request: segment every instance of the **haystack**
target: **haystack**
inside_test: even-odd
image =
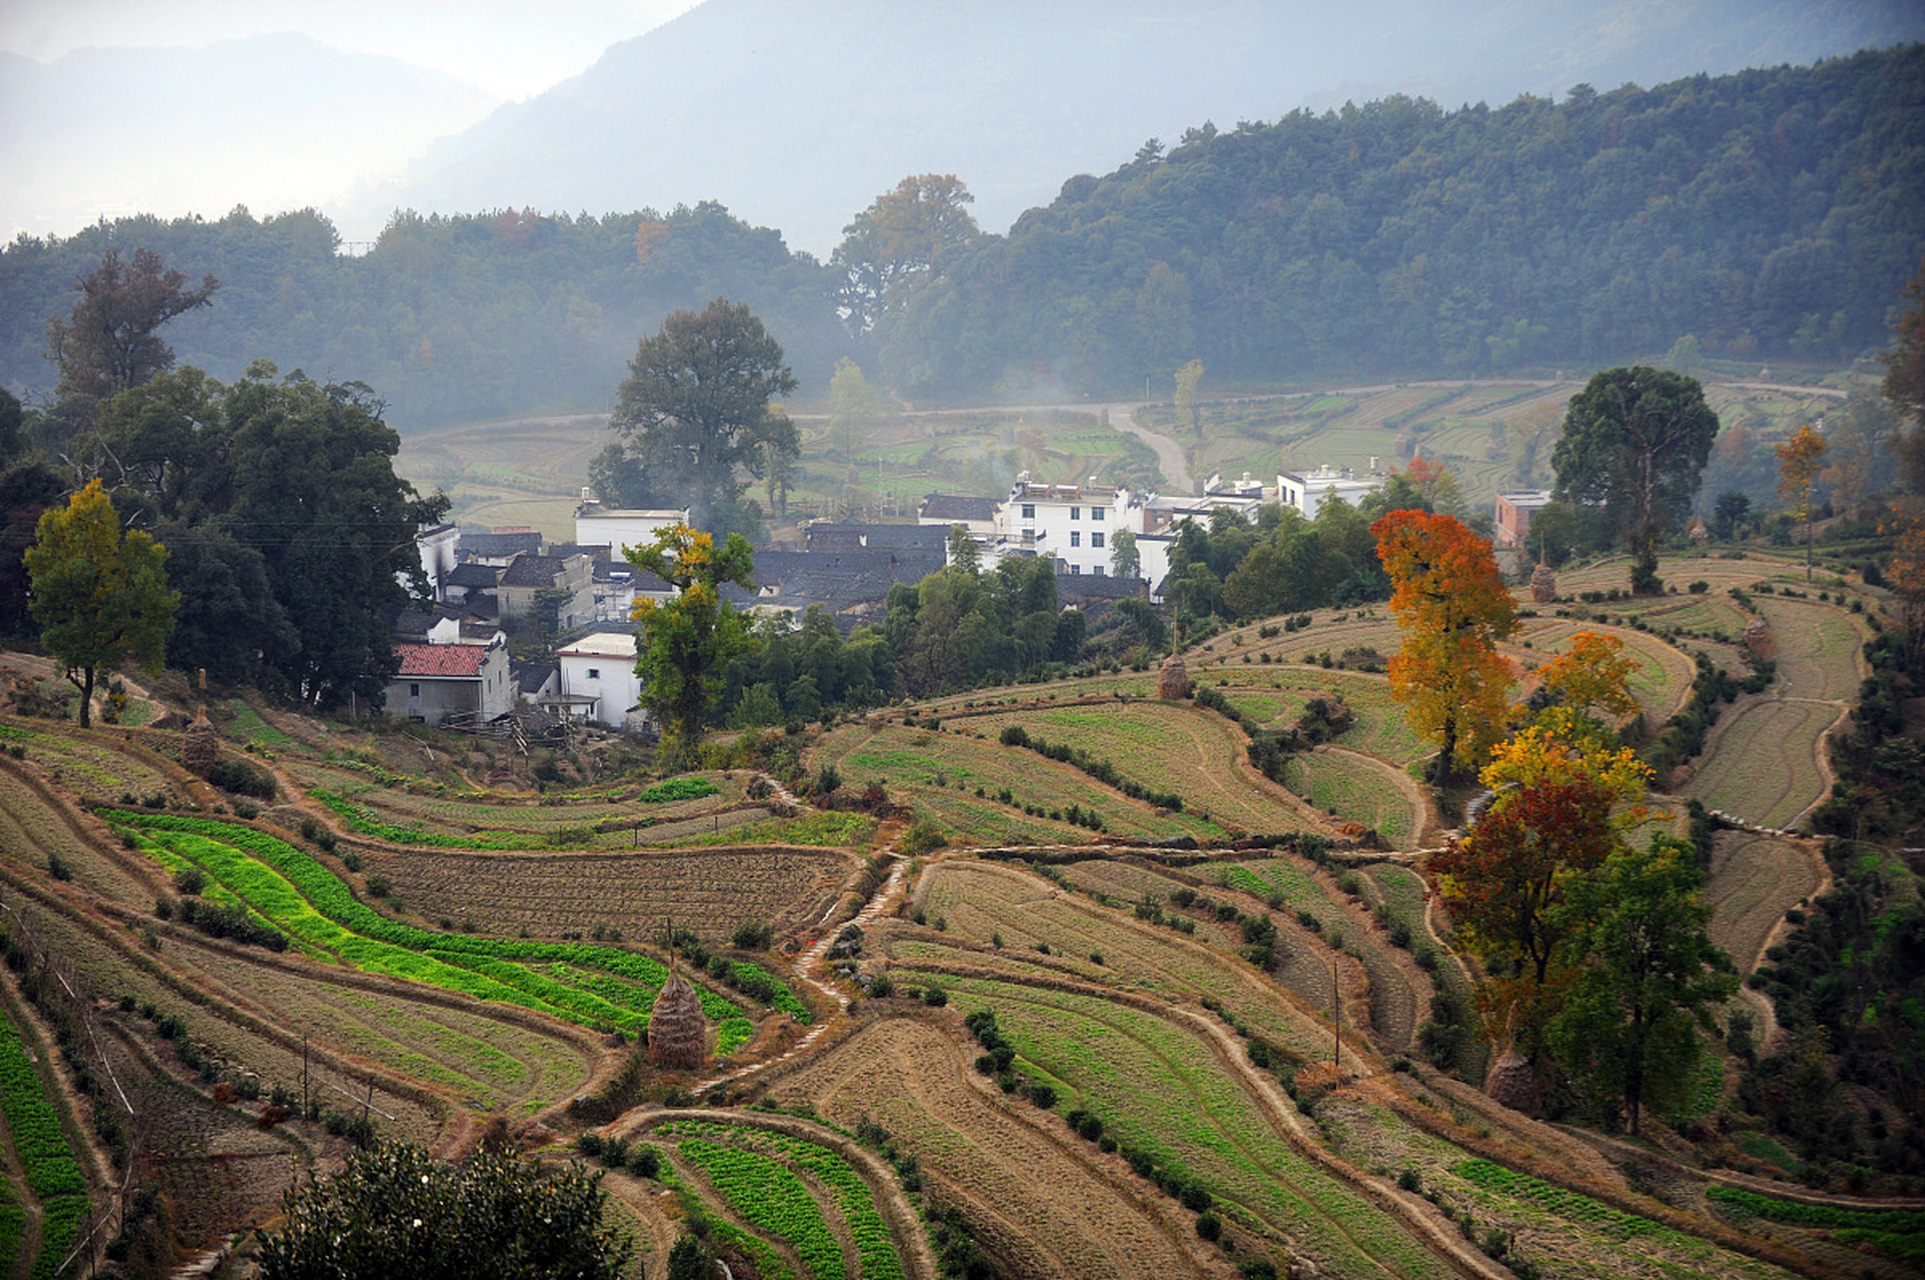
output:
[[[1505,1052],[1488,1071],[1483,1089],[1490,1098],[1511,1109],[1528,1114],[1535,1112],[1538,1102],[1537,1082],[1527,1059],[1513,1047]]]
[[[206,776],[219,759],[219,733],[206,718],[203,708],[183,731],[181,764],[195,775]]]
[[[700,1068],[707,1059],[707,1026],[699,998],[689,983],[680,977],[678,969],[672,967],[670,977],[661,990],[653,1006],[647,1031],[648,1046],[651,1057],[658,1065],[670,1068]]]
[[[1530,589],[1533,602],[1539,604],[1555,603],[1557,587],[1555,575],[1547,564],[1541,563],[1535,569],[1530,580]]]
[[[1775,653],[1775,640],[1770,625],[1762,616],[1754,615],[1747,624],[1743,633],[1743,643],[1755,661],[1769,660]]]
[[[1158,697],[1167,700],[1181,700],[1191,696],[1192,684],[1187,672],[1187,666],[1180,654],[1173,653],[1161,666],[1158,678]]]

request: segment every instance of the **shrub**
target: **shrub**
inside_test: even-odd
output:
[[[913,857],[925,855],[943,847],[948,842],[940,827],[932,819],[922,818],[911,824],[898,841],[898,850],[904,854]]]
[[[924,1004],[931,1007],[941,1007],[947,1005],[948,999],[945,991],[937,986],[931,985],[923,989],[922,998]]]
[[[216,761],[209,769],[206,776],[209,782],[224,791],[269,800],[274,799],[278,793],[278,787],[273,775],[241,761],[222,758]]]
[[[198,896],[205,887],[205,874],[198,866],[188,866],[177,872],[174,878],[174,883],[178,892],[184,895]]]
[[[1198,1216],[1195,1226],[1198,1236],[1207,1241],[1217,1241],[1221,1235],[1222,1229],[1221,1221],[1213,1213],[1204,1212]]]
[[[731,938],[732,945],[739,949],[756,951],[765,950],[773,943],[773,926],[765,923],[745,922],[736,928]]]
[[[387,877],[378,874],[367,877],[366,884],[369,895],[378,899],[388,897],[391,891],[391,884]]]

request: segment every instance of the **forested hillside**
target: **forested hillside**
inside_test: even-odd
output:
[[[550,410],[608,408],[637,341],[675,308],[699,308],[719,294],[748,303],[782,344],[804,386],[822,390],[847,342],[828,302],[827,269],[787,250],[777,231],[749,227],[714,204],[662,214],[647,211],[602,217],[505,212],[449,217],[397,214],[368,254],[339,256],[334,226],[311,210],[257,220],[242,210],[219,220],[126,218],[63,240],[16,239],[0,256],[0,382],[22,389],[48,388],[57,378],[42,356],[47,319],[71,309],[74,282],[98,265],[105,248],[153,247],[173,266],[222,281],[214,305],[174,321],[165,333],[179,360],[231,381],[258,357],[314,376],[357,379],[377,388],[398,428]]]
[[[1200,125],[1167,154],[1151,146],[1106,177],[1078,176],[1001,238],[955,223],[907,256],[886,237],[852,235],[828,267],[714,205],[604,217],[502,212],[453,217],[398,215],[365,256],[338,256],[334,228],[315,213],[174,222],[129,217],[60,241],[20,237],[0,254],[0,382],[30,393],[54,382],[41,354],[47,318],[71,308],[71,287],[109,248],[152,247],[193,279],[212,272],[223,284],[213,304],[168,326],[179,360],[231,380],[254,358],[374,385],[397,427],[607,405],[637,340],[671,311],[723,295],[748,304],[787,352],[805,400],[823,395],[837,356],[867,351],[873,373],[917,400],[1027,394],[1035,386],[1118,395],[1200,357],[1215,388],[1305,378],[1576,369],[1659,355],[1689,334],[1711,355],[1748,361],[1837,361],[1881,344],[1894,294],[1925,246],[1925,45],[1796,67],[1455,110],[1401,98],[1219,131]],[[860,299],[863,281],[893,279],[890,296]],[[853,333],[838,313],[873,321]]]
[[[1398,98],[1223,132],[1196,128],[1166,157],[1149,148],[1105,178],[1072,177],[1055,203],[1020,218],[1006,239],[982,239],[952,260],[874,334],[886,371],[915,393],[971,393],[1039,369],[1059,374],[1070,389],[1130,387],[1199,355],[1216,380],[1427,370],[1468,374],[1560,365],[1595,365],[1663,350],[1689,333],[1708,351],[1748,359],[1838,359],[1881,343],[1894,287],[1918,264],[1925,229],[1925,46],[1820,63],[1665,84],[1446,112],[1431,103]]]

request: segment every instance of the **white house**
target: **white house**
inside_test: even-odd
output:
[[[443,601],[447,577],[456,569],[459,527],[451,521],[432,526],[421,526],[415,540],[423,571],[428,581],[433,600]],[[412,586],[405,576],[397,574],[404,586]]]
[[[1278,473],[1278,499],[1283,505],[1293,507],[1307,519],[1313,519],[1324,502],[1336,497],[1356,507],[1365,496],[1381,488],[1387,478],[1376,466],[1373,457],[1371,470],[1364,476],[1355,476],[1349,467],[1335,468],[1325,464],[1312,471]]]
[[[1062,563],[1064,572],[1074,575],[1106,575],[1111,572],[1111,534],[1119,525],[1117,517],[1127,500],[1127,491],[1090,481],[1087,485],[1031,483],[1028,472],[1022,472],[998,512],[997,537],[992,546],[995,556],[1032,554],[1054,558]]]
[[[647,716],[638,706],[642,683],[636,672],[637,638],[632,632],[595,632],[557,651],[556,656],[559,668],[559,692],[543,702],[558,714],[629,730],[640,729]]]
[[[620,559],[624,548],[649,544],[658,530],[689,522],[690,509],[608,509],[592,496],[591,490],[583,488],[581,502],[576,511],[576,544],[582,547],[609,546],[615,559]]]

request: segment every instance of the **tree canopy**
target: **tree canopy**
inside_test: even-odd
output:
[[[1569,403],[1563,434],[1553,454],[1557,498],[1575,503],[1599,505],[1633,557],[1632,587],[1642,593],[1659,589],[1656,568],[1659,540],[1683,527],[1720,425],[1696,380],[1675,373],[1639,366],[1601,371]]]
[[[119,519],[99,479],[73,495],[67,507],[47,509],[38,522],[36,543],[24,556],[32,590],[32,613],[43,628],[43,639],[80,693],[80,725],[91,724],[91,702],[98,672],[131,658],[153,672],[159,669],[180,596],[168,588],[165,566],[168,551],[139,529],[122,534]]]
[[[767,472],[770,451],[793,458],[800,452],[795,424],[770,401],[795,389],[797,381],[783,359],[783,351],[747,306],[716,297],[703,311],[677,311],[668,317],[657,334],[640,342],[609,424],[637,466],[646,506],[689,507],[694,524],[726,533],[751,527],[739,505],[748,475],[759,477]]]
[[[123,265],[116,250],[107,248],[98,267],[73,286],[81,295],[66,320],[55,317],[49,321],[46,338],[48,356],[59,368],[58,394],[104,398],[138,385],[173,366],[174,352],[155,332],[174,317],[208,304],[220,284],[211,274],[204,276],[199,289],[189,289],[189,276],[165,266],[160,254],[146,247],[136,249],[130,262]]]
[[[284,1195],[285,1225],[260,1234],[259,1262],[262,1280],[332,1280],[344,1276],[380,1276],[395,1280],[435,1280],[509,1274],[529,1280],[615,1280],[627,1274],[634,1242],[604,1219],[607,1196],[597,1177],[574,1165],[544,1177],[535,1162],[483,1151],[462,1164],[444,1163],[417,1146],[378,1141],[369,1148],[349,1151],[345,1166],[333,1177],[288,1190]]]
[[[1390,513],[1369,527],[1377,539],[1377,553],[1393,588],[1389,607],[1404,632],[1402,646],[1389,665],[1392,694],[1405,704],[1414,729],[1439,741],[1438,776],[1446,779],[1461,765],[1477,767],[1500,733],[1508,703],[1506,693],[1513,679],[1508,662],[1497,653],[1496,642],[1518,629],[1514,602],[1493,559],[1490,544],[1452,517],[1402,509]]]
[[[677,589],[676,598],[660,603],[643,596],[635,601],[633,617],[641,636],[636,671],[643,679],[642,701],[674,739],[669,750],[692,748],[699,741],[708,708],[724,687],[724,675],[731,660],[755,647],[748,620],[732,608],[719,589],[726,584],[752,589],[752,551],[741,534],[730,534],[718,552],[710,534],[680,524],[658,531],[649,545],[624,549],[630,563],[654,573]]]

